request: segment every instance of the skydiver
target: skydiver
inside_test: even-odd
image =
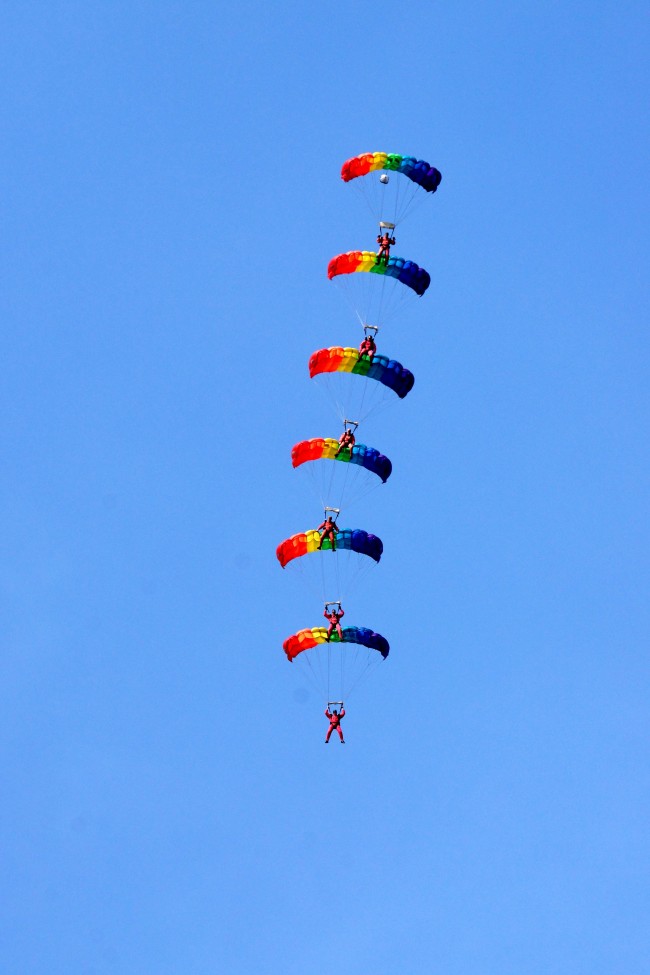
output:
[[[326,638],[328,643],[335,628],[341,642],[343,639],[340,623],[341,618],[345,615],[344,611],[340,603],[334,604],[325,604],[324,616],[329,622],[329,626]],[[338,611],[336,610],[335,606],[338,606]],[[330,605],[333,609],[329,609]]]
[[[329,704],[325,711],[325,716],[329,719],[330,723],[326,736],[325,743],[328,743],[333,730],[337,730],[341,743],[345,743],[342,730],[340,723],[341,719],[345,716],[345,711],[343,707],[341,709],[340,715],[335,708],[332,714],[329,710]]]
[[[332,551],[336,551],[336,540],[335,535],[339,530],[336,523],[328,513],[323,523],[319,525],[317,530],[322,532],[318,549],[321,551],[324,541],[329,540],[331,544]]]
[[[336,459],[342,451],[349,448],[350,454],[352,453],[352,449],[355,444],[355,437],[351,428],[346,428],[339,439],[339,446],[335,454]]]
[[[382,264],[382,259],[385,266],[388,265],[390,253],[390,247],[396,243],[395,238],[390,236],[388,232],[385,232],[382,237],[381,232],[377,237],[377,243],[381,246],[375,260],[376,265]]]
[[[373,359],[376,352],[376,344],[372,335],[366,335],[359,346],[359,359],[365,358],[372,362]]]

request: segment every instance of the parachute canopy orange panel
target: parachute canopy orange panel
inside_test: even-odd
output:
[[[282,645],[290,663],[302,652],[327,642],[332,643],[357,644],[378,651],[385,660],[389,653],[389,645],[387,640],[382,636],[367,628],[350,626],[342,628],[342,641],[334,630],[329,641],[327,641],[327,630],[323,627],[304,629],[286,639]]]
[[[332,546],[330,540],[324,540],[321,548],[320,539],[320,533],[316,528],[292,536],[280,543],[276,551],[276,555],[283,568],[292,560],[314,552],[331,550]],[[335,533],[335,551],[350,551],[367,556],[378,563],[383,552],[383,542],[376,536],[360,529],[344,529]]]
[[[373,172],[384,170],[401,174],[421,187],[426,192],[434,193],[442,180],[441,172],[423,160],[419,160],[412,156],[382,152],[362,153],[345,161],[341,170],[341,178],[346,182]]]

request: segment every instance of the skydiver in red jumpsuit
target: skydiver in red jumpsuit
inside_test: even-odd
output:
[[[390,236],[387,231],[383,236],[380,233],[377,237],[377,242],[380,246],[375,263],[378,265],[382,263],[382,258],[384,264],[387,265],[389,261],[390,251],[390,247],[396,243],[395,238]]]
[[[336,544],[335,533],[339,531],[337,524],[331,517],[330,515],[327,515],[325,521],[320,525],[319,525],[317,530],[322,532],[318,549],[321,550],[325,540],[329,540],[331,543],[332,552],[336,550]]]
[[[339,439],[339,446],[335,454],[335,458],[339,456],[343,450],[349,448],[351,455],[355,442],[355,437],[352,430],[346,428]]]
[[[376,352],[376,344],[374,338],[370,335],[364,336],[364,338],[359,347],[359,357],[360,359],[364,357],[372,362],[373,359]]]
[[[326,604],[323,616],[329,621],[329,626],[326,638],[329,643],[331,636],[335,629],[341,642],[343,639],[340,623],[341,618],[345,615],[344,611],[339,603],[337,604]],[[331,606],[333,607],[338,604],[338,613],[334,607],[330,612],[328,608]]]
[[[333,730],[337,731],[341,741],[341,743],[345,743],[342,730],[340,723],[341,719],[345,716],[345,711],[342,707],[340,715],[335,708],[332,714],[330,711],[328,706],[325,711],[325,716],[329,719],[330,723],[326,736],[325,743],[328,743]]]

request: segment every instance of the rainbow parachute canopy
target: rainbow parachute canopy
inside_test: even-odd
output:
[[[324,459],[334,460],[351,463],[364,468],[377,476],[385,483],[392,471],[392,465],[389,459],[374,448],[368,447],[362,444],[356,444],[351,448],[345,448],[336,456],[340,446],[338,441],[332,438],[316,438],[295,444],[291,452],[293,468],[295,468],[306,462]]]
[[[360,529],[344,529],[335,533],[335,542],[336,550],[347,550],[369,557],[378,563],[383,552],[383,542],[376,536]],[[280,543],[276,550],[276,555],[283,568],[294,559],[318,551],[320,547],[320,533],[316,528],[305,532],[294,535]],[[322,545],[322,551],[331,550],[331,542],[327,538]]]
[[[369,251],[352,251],[335,256],[329,261],[327,274],[330,281],[334,276],[359,272],[369,272],[394,278],[413,290],[417,295],[422,296],[430,285],[430,276],[428,272],[412,261],[397,257],[390,257],[387,264],[383,262],[379,262],[377,253]]]
[[[341,178],[346,182],[374,171],[385,170],[401,173],[420,186],[427,192],[435,192],[441,181],[442,177],[440,172],[423,160],[418,160],[414,157],[382,152],[375,152],[362,154],[347,160],[343,165],[341,171]]]
[[[340,640],[336,631],[332,635],[329,642],[338,643],[358,644],[378,651],[385,660],[389,653],[389,645],[387,640],[379,634],[365,627],[345,627],[341,630],[344,639]],[[309,629],[304,629],[286,639],[283,644],[283,648],[290,663],[294,660],[297,655],[306,650],[327,642],[327,631],[323,626]]]
[[[325,373],[340,372],[363,376],[378,381],[395,392],[400,398],[404,398],[414,386],[414,375],[398,362],[381,355],[375,355],[372,361],[365,357],[360,357],[357,349],[350,347],[331,347],[318,350],[311,355],[309,362],[310,377]]]

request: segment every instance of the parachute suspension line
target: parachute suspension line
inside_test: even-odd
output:
[[[354,655],[352,663],[350,668],[353,674],[358,673],[359,671],[358,661],[359,655],[360,647],[357,643],[354,647]],[[347,688],[343,680],[341,685],[347,692]]]
[[[362,393],[359,406],[359,415],[361,419],[364,415],[364,410],[366,395],[368,391],[368,382],[364,376],[364,380]]]
[[[323,499],[323,507],[336,504],[340,502],[340,499],[334,498],[331,497],[333,490],[333,485],[336,472],[336,460],[332,462],[330,469],[330,473],[327,486],[327,500]]]
[[[342,496],[345,497],[347,492],[347,487],[350,476],[350,470],[352,465],[351,460],[346,462],[345,463],[345,471],[344,475],[343,484],[341,491]],[[353,449],[349,448],[345,448],[348,449],[351,455]]]
[[[331,653],[331,644],[328,644],[327,657],[327,694],[328,702],[331,697],[331,686],[330,675]]]
[[[358,310],[349,293],[349,282],[344,281],[347,275],[339,276],[333,279],[335,284],[344,298],[351,310],[358,320],[362,327],[365,323],[361,313]]]
[[[420,194],[418,186],[414,186],[411,191],[409,199],[405,204],[401,216],[401,222],[405,221],[417,207],[418,201]]]
[[[379,660],[372,661],[368,663],[365,669],[361,669],[349,688],[346,688],[345,697],[347,700],[362,680],[379,666],[379,663],[382,658],[380,656]]]
[[[326,581],[325,564],[323,560],[323,554],[328,554],[321,551],[319,555],[320,564],[321,580],[321,590],[323,601],[327,596],[326,590],[327,586]]]
[[[382,275],[381,288],[379,300],[379,309],[383,309],[387,283],[387,279],[386,275]],[[386,304],[389,304],[388,300]]]
[[[356,193],[360,196],[364,203],[368,208],[374,218],[376,214],[377,204],[373,205],[373,201],[370,199],[370,195],[367,189],[364,185],[359,185],[363,182],[360,180],[352,180],[351,183]],[[378,199],[375,193],[374,200]]]
[[[395,203],[393,215],[393,222],[396,224],[402,224],[417,205],[418,200],[422,195],[423,191],[419,185],[407,180],[405,181],[399,180],[395,194]]]
[[[397,179],[397,187],[395,197],[395,203],[393,215],[393,223],[397,224],[398,220],[399,208],[399,204],[400,194],[402,187],[402,181]]]
[[[308,654],[304,654],[307,663],[303,670],[308,669],[308,671],[311,675],[311,680],[316,690],[320,693],[323,685],[322,672],[322,667],[319,659],[319,671],[321,671],[320,680],[317,676],[310,657]]]

